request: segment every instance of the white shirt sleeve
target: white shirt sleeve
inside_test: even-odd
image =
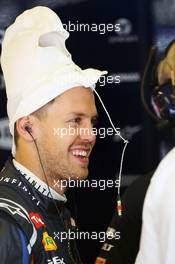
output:
[[[138,253],[135,264],[175,264],[175,148],[173,148],[160,163],[157,170],[153,176],[149,187],[146,196],[143,209],[143,220],[141,237],[139,253]]]

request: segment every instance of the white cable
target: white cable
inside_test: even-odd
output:
[[[111,124],[111,125],[116,133],[124,142],[125,144],[126,142],[129,143],[128,140],[124,139],[121,135],[121,134],[115,127],[107,110],[100,96],[96,90],[94,88],[94,91],[98,97],[106,113]]]
[[[120,196],[121,179],[122,175],[123,163],[124,156],[127,145],[130,142],[123,137],[122,136],[120,132],[121,131],[118,131],[115,127],[109,114],[100,96],[96,90],[94,89],[93,89],[95,93],[100,101],[107,115],[112,127],[118,136],[124,141],[124,145],[123,149],[120,163],[120,167],[118,179],[118,196]]]
[[[118,194],[120,197],[120,193],[121,181],[122,174],[123,162],[124,156],[127,145],[127,144],[130,142],[126,140],[123,148],[121,159],[120,165],[120,169],[118,179]]]

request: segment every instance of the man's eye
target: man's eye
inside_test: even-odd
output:
[[[81,120],[81,118],[77,117],[77,118],[72,119],[69,121],[75,123],[79,124]]]

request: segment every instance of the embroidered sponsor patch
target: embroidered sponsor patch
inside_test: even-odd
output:
[[[53,238],[49,236],[47,232],[44,232],[43,234],[43,238],[42,243],[46,252],[47,251],[57,250],[57,246]]]
[[[31,220],[37,229],[41,228],[42,227],[46,227],[45,223],[43,221],[41,215],[37,213],[31,212],[29,215]]]
[[[99,257],[97,257],[95,264],[105,264],[106,263],[106,259]]]
[[[67,264],[63,261],[65,260],[62,258],[60,259],[57,255],[56,257],[52,257],[54,258],[48,260],[48,264]]]

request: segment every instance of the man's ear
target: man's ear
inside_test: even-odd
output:
[[[16,130],[19,136],[25,140],[28,141],[33,141],[33,140],[30,134],[32,134],[32,121],[30,117],[28,115],[27,117],[23,117],[17,120],[16,123]]]

